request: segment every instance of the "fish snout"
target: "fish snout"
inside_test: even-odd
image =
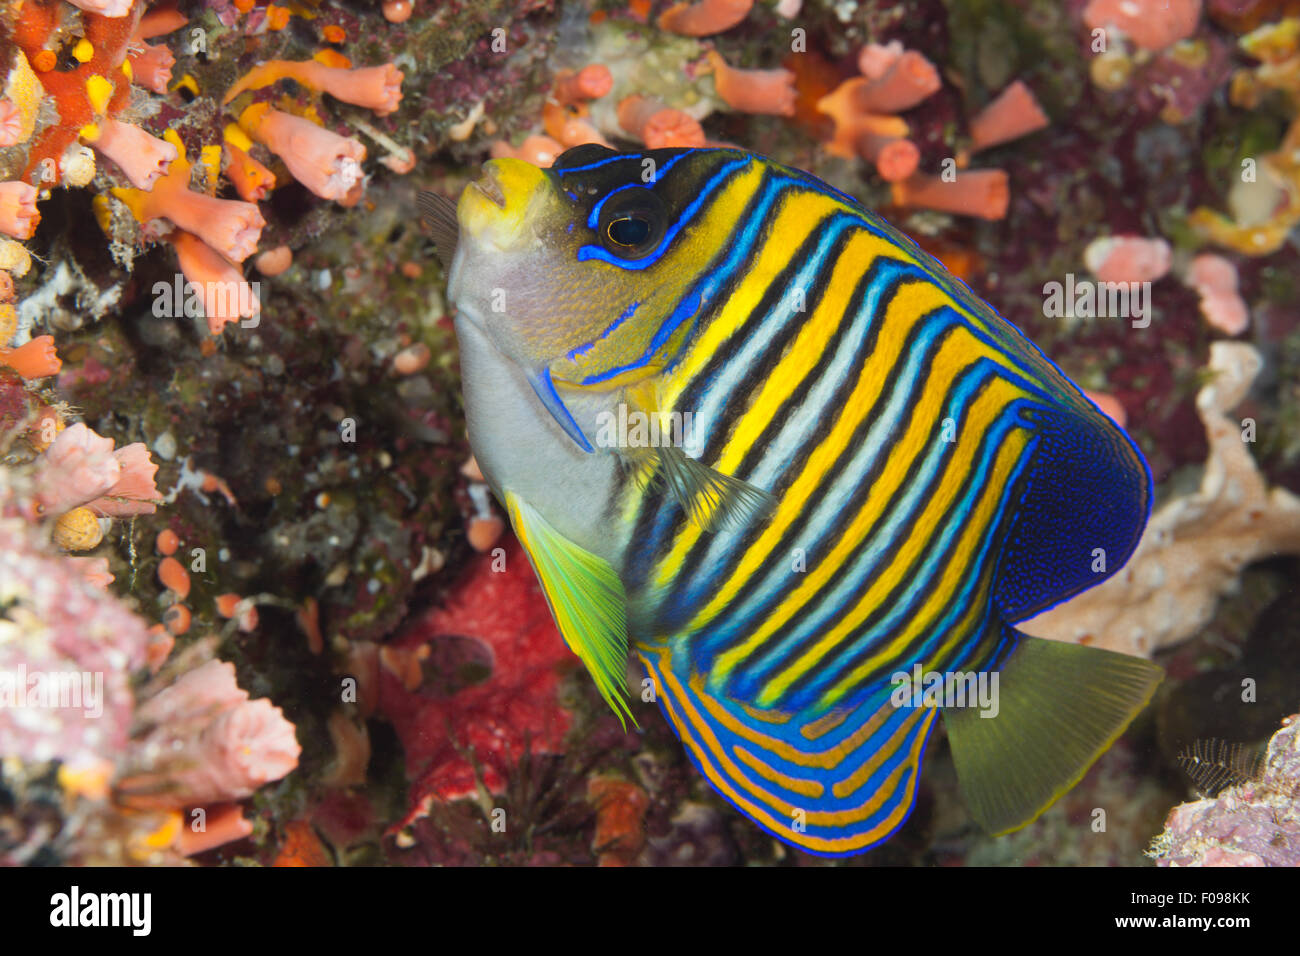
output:
[[[494,243],[500,249],[509,248],[522,234],[529,209],[545,185],[546,177],[541,169],[523,161],[510,158],[489,160],[483,167],[484,175],[465,188],[458,205],[458,216],[463,233]]]

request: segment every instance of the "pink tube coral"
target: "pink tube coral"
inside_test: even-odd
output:
[[[175,57],[165,45],[146,45],[143,52],[129,57],[132,73],[132,82],[162,96],[168,92],[168,87],[172,80],[172,68],[175,63]]]
[[[867,112],[893,114],[912,108],[940,89],[941,81],[937,70],[931,62],[917,51],[905,51],[877,78],[868,78],[868,82],[858,87],[856,93],[859,107]]]
[[[40,460],[37,473],[37,499],[46,514],[56,515],[86,504],[108,493],[121,479],[121,463],[114,454],[114,440],[100,436],[83,423],[75,423],[60,432]]]
[[[794,83],[795,74],[785,69],[768,70],[732,68],[715,50],[708,53],[708,61],[713,71],[715,87],[720,98],[734,110],[749,113],[791,116],[795,113],[796,92]]]
[[[908,124],[899,117],[868,112],[860,107],[858,93],[869,81],[862,78],[854,78],[846,81],[817,102],[817,111],[832,118],[835,128],[831,141],[826,144],[827,152],[846,159],[861,155],[864,142],[868,147],[866,158],[874,158],[871,145],[881,140],[896,140],[907,136],[909,132]]]
[[[88,507],[100,517],[126,517],[156,513],[155,501],[161,497],[154,481],[159,466],[152,462],[149,450],[143,443],[136,442],[114,451],[113,456],[120,468],[119,478],[103,495],[88,503]]]
[[[549,168],[565,148],[562,144],[548,136],[533,135],[526,138],[517,150],[504,141],[498,141],[492,145],[490,152],[493,158],[516,158],[543,168]]]
[[[1090,29],[1113,29],[1127,36],[1141,49],[1152,51],[1162,50],[1192,35],[1200,19],[1202,0],[1091,0],[1083,11],[1083,20]]]
[[[555,101],[562,106],[578,105],[607,95],[613,87],[613,78],[608,68],[601,64],[591,64],[577,71],[563,71],[557,76],[552,94]]]
[[[106,117],[98,124],[99,134],[92,144],[96,150],[117,164],[136,188],[145,191],[151,191],[158,180],[165,175],[172,162],[179,156],[178,150],[172,144],[152,136],[139,127]]]
[[[556,103],[547,101],[543,107],[543,126],[548,135],[566,149],[579,145],[593,143],[605,146],[611,145],[594,126],[586,120],[571,114],[568,109]]]
[[[1016,139],[1047,126],[1048,120],[1029,88],[1022,82],[1018,80],[1011,84],[982,110],[971,122],[971,135],[972,141],[969,151],[972,153]]]
[[[111,192],[129,207],[138,221],[145,223],[157,219],[166,219],[179,229],[193,233],[232,262],[242,262],[256,249],[265,221],[254,203],[219,199],[189,188],[191,166],[183,155],[172,162],[167,174],[156,182],[152,191],[116,188]],[[176,134],[168,132],[169,139]]]
[[[315,60],[301,61],[272,60],[258,65],[238,80],[226,93],[223,102],[228,103],[243,91],[262,88],[282,79],[292,79],[314,90],[325,92],[342,101],[371,109],[380,116],[396,111],[402,98],[401,85],[404,75],[391,63],[370,67],[347,69],[328,66]]]
[[[265,166],[234,143],[227,141],[224,146],[224,171],[231,181],[240,197],[246,201],[257,202],[265,198],[275,186],[275,176]]]
[[[739,24],[747,17],[753,6],[753,0],[700,0],[692,5],[681,1],[661,13],[658,23],[660,28],[673,33],[690,36],[707,36],[725,31]]]
[[[1210,325],[1229,335],[1237,335],[1245,331],[1250,319],[1248,306],[1238,292],[1238,274],[1235,265],[1224,257],[1213,254],[1201,254],[1193,260],[1186,276],[1187,284],[1196,290],[1200,298],[1200,309],[1203,316]]]
[[[119,18],[127,16],[131,11],[133,0],[68,0],[75,6],[88,13],[111,18]]]
[[[295,179],[321,198],[332,200],[344,200],[363,181],[361,163],[366,157],[365,147],[355,139],[342,137],[305,119],[275,110],[264,104],[255,104],[246,109],[240,117],[239,124],[254,140],[261,143],[282,159]]]
[[[52,335],[43,335],[32,339],[24,344],[15,348],[0,347],[0,366],[8,366],[16,372],[25,380],[30,380],[48,377],[57,374],[63,365],[57,354]]]
[[[118,792],[125,803],[135,807],[165,809],[226,802],[247,797],[264,784],[282,777],[296,768],[301,749],[295,737],[294,727],[268,699],[251,700],[237,684],[233,664],[212,660],[189,671],[136,708],[136,721],[145,729],[132,746],[131,763],[148,769],[124,779]]]
[[[22,133],[22,119],[20,111],[12,101],[6,98],[0,98],[0,148],[14,145],[21,141]]]
[[[31,237],[40,221],[40,215],[36,206],[38,191],[34,186],[20,181],[0,182],[0,231],[17,239],[27,239]]]
[[[1159,238],[1146,238],[1138,236],[1113,236],[1094,239],[1084,251],[1085,266],[1102,282],[1137,282],[1156,281],[1168,273],[1172,260],[1172,251],[1168,242]]]
[[[946,181],[941,177],[918,175],[893,186],[893,198],[897,205],[925,208],[993,220],[1005,218],[1009,203],[1009,184],[1006,172],[1001,169],[962,171],[953,182]]]

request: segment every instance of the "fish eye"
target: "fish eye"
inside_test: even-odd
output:
[[[598,233],[600,240],[607,250],[623,258],[638,258],[654,249],[663,235],[666,217],[662,201],[648,189],[636,188],[613,194],[602,209]]]

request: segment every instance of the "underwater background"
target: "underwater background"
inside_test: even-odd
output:
[[[0,862],[9,865],[1287,865],[1300,863],[1300,595],[1300,263],[1292,230],[1300,221],[1300,5],[1294,0],[1032,0],[581,2],[7,0],[0,11]],[[444,271],[416,212],[421,189],[455,198],[489,157],[512,156],[547,167],[565,148],[595,142],[632,147],[735,145],[813,173],[895,224],[1024,332],[1138,442],[1155,479],[1156,507],[1135,556],[1107,582],[1021,626],[1027,633],[1154,658],[1168,673],[1153,702],[1072,791],[1025,829],[994,839],[968,817],[942,733],[932,738],[911,817],[891,840],[852,860],[821,861],[769,837],[714,793],[657,714],[626,734],[559,635],[532,570],[469,453]],[[53,705],[37,674],[94,674],[83,706]]]

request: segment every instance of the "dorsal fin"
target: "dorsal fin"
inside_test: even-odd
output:
[[[435,243],[437,255],[445,270],[449,270],[454,256],[459,234],[459,224],[457,214],[457,205],[455,201],[439,194],[429,191],[421,191],[417,197],[417,205],[422,219],[426,224]]]

